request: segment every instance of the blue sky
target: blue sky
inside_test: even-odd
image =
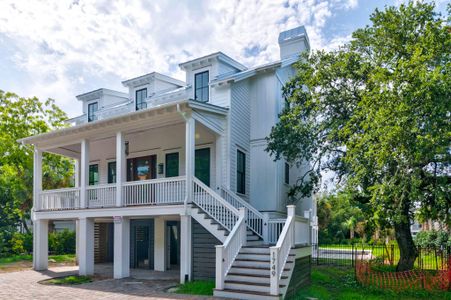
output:
[[[1,0],[0,5],[0,89],[14,92],[23,96],[37,96],[42,99],[50,97],[72,117],[81,113],[81,108],[74,96],[101,87],[125,91],[120,81],[154,71],[157,71],[184,80],[184,75],[178,68],[178,63],[216,51],[222,51],[249,67],[278,59],[277,37],[279,32],[300,25],[306,26],[313,49],[332,49],[347,41],[354,30],[369,23],[369,14],[376,8],[382,8],[386,5],[399,5],[403,0],[296,0],[265,0],[163,1],[138,0],[122,1],[102,0],[98,1],[70,0],[41,1]],[[438,10],[444,11],[447,0],[437,0]]]

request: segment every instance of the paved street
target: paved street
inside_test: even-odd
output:
[[[56,267],[44,272],[37,272],[31,270],[0,274],[0,299],[6,299],[10,300],[15,299],[62,299],[66,300],[75,299],[81,299],[85,300],[96,299],[214,299],[211,297],[189,296],[166,293],[165,291],[169,288],[176,285],[177,281],[173,279],[157,280],[125,279],[119,280],[107,279],[81,285],[65,286],[44,285],[37,282],[54,277],[58,277],[76,273],[77,267]]]

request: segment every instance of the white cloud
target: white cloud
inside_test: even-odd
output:
[[[278,58],[277,36],[279,32],[299,25],[305,25],[313,48],[323,48],[331,45],[321,32],[328,19],[338,10],[347,10],[357,8],[358,0],[308,0],[240,1],[236,0],[196,1],[183,1],[169,0],[157,2],[140,0],[124,1],[93,0],[65,1],[16,1],[0,1],[0,32],[15,42],[19,50],[14,56],[14,63],[29,75],[31,82],[25,84],[22,92],[39,96],[56,98],[58,104],[72,115],[79,113],[79,104],[73,100],[75,94],[99,87],[120,88],[120,80],[152,71],[157,71],[184,79],[183,74],[178,69],[177,64],[186,60],[220,50],[249,66],[264,63]],[[249,55],[249,49],[260,51],[258,55]]]

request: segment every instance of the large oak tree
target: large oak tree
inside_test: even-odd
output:
[[[424,218],[438,219],[450,226],[451,201],[450,196],[451,85],[450,70],[451,42],[449,20],[434,12],[434,4],[413,1],[398,7],[386,7],[383,11],[377,10],[370,16],[370,25],[353,33],[351,41],[336,51],[318,51],[304,57],[297,66],[297,74],[284,88],[284,93],[290,105],[281,114],[280,121],[273,129],[269,137],[267,150],[277,159],[284,157],[292,163],[310,162],[310,168],[298,181],[291,191],[300,198],[310,195],[317,187],[322,171],[330,170],[336,173],[343,188],[352,193],[353,198],[371,211],[373,219],[382,227],[391,227],[395,229],[395,236],[400,249],[400,260],[397,267],[399,271],[411,269],[417,256],[410,229],[414,211]]]

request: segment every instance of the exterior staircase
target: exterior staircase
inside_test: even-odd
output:
[[[264,227],[270,223],[260,212],[229,190],[222,189],[221,194],[217,193],[195,178],[194,182],[191,216],[219,240],[223,244],[216,246],[216,288],[213,292],[215,296],[238,299],[283,299],[288,288],[295,262],[295,255],[292,249],[295,244],[295,221],[294,206],[288,209],[288,218],[284,221],[282,230],[276,239],[277,243],[272,247],[263,241]]]

